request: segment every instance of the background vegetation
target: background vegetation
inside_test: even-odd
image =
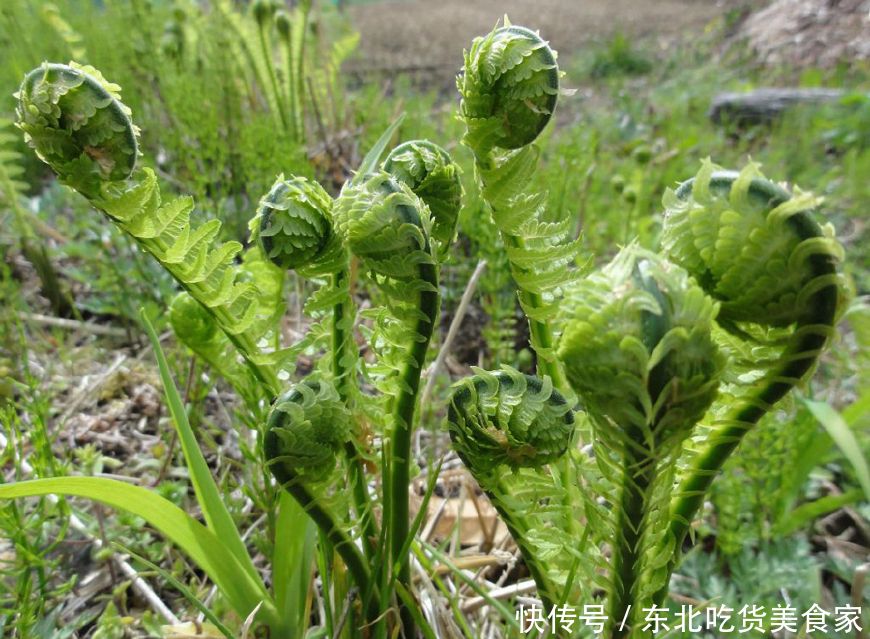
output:
[[[200,219],[219,218],[226,238],[246,242],[248,218],[279,172],[318,178],[335,194],[368,149],[400,112],[406,113],[396,138],[429,138],[447,148],[463,168],[466,202],[460,216],[459,235],[442,282],[445,318],[432,352],[438,349],[479,258],[487,260],[475,294],[423,411],[423,427],[415,449],[423,477],[446,453],[442,391],[471,365],[531,367],[528,339],[502,248],[474,187],[471,156],[458,142],[462,134],[450,77],[461,62],[459,47],[453,50],[453,70],[434,52],[432,65],[372,65],[358,31],[372,11],[397,12],[385,3],[368,3],[366,16],[328,2],[313,2],[307,25],[297,106],[270,84],[269,51],[278,82],[291,82],[278,31],[270,28],[263,47],[251,8],[221,0],[8,1],[0,6],[0,457],[5,481],[70,474],[110,475],[155,488],[187,511],[194,504],[138,308],[157,318],[156,326],[208,463],[250,548],[266,550],[271,542],[260,478],[249,463],[255,442],[239,419],[244,404],[215,372],[172,339],[164,311],[176,291],[172,280],[74,193],[56,183],[12,126],[15,92],[25,72],[46,60],[90,63],[119,85],[142,130],[143,162],[156,169],[165,193],[193,194]],[[866,213],[870,198],[870,68],[849,58],[827,68],[761,65],[739,35],[750,8],[731,3],[702,17],[687,8],[692,24],[661,37],[611,29],[577,39],[559,58],[575,95],[563,99],[545,140],[539,184],[550,191],[550,216],[572,221],[590,264],[604,262],[635,237],[649,247],[658,241],[663,190],[695,173],[702,157],[724,166],[740,166],[751,157],[768,173],[826,196],[825,210],[847,250],[846,270],[855,294],[834,346],[801,396],[766,419],[748,438],[717,483],[697,533],[698,543],[672,584],[673,604],[717,600],[737,608],[748,602],[771,606],[786,600],[799,609],[867,602],[866,566],[870,532],[865,458],[870,444],[870,246]],[[174,549],[133,518],[82,502],[42,499],[0,505],[0,635],[22,637],[96,637],[159,636],[165,622],[133,588],[118,559],[131,548],[144,557],[130,560],[179,619],[195,619],[200,614],[190,599],[202,600],[219,617],[230,617],[207,583]],[[492,627],[510,633],[496,614],[482,612],[466,579],[492,589],[527,578],[485,506],[468,515],[475,488],[449,458],[435,493],[447,505],[432,539],[441,545],[446,614],[465,618],[473,637]],[[772,122],[751,126],[713,125],[706,112],[715,93],[770,85],[843,88],[845,97],[832,103],[794,108]],[[284,331],[300,335],[307,326],[300,308],[309,292],[302,280],[290,283]],[[317,352],[300,357],[299,372],[312,368]],[[375,294],[360,288],[360,301]]]

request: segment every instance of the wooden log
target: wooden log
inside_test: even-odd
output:
[[[718,94],[713,99],[707,116],[715,123],[728,123],[742,125],[750,125],[772,121],[788,108],[804,104],[820,104],[836,101],[842,98],[846,92],[838,89],[816,88],[763,88],[744,93],[731,92]]]

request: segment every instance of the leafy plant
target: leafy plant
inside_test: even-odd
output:
[[[844,293],[835,265],[843,256],[829,226],[822,227],[812,215],[820,200],[798,190],[794,196],[763,177],[753,163],[739,173],[722,171],[707,161],[695,178],[666,193],[662,256],[630,245],[600,271],[579,280],[566,266],[574,260],[575,247],[555,234],[540,234],[541,195],[524,193],[537,156],[533,142],[552,115],[559,87],[554,55],[536,34],[508,25],[474,41],[459,83],[467,132],[464,141],[475,154],[477,181],[504,239],[544,380],[529,386],[537,389],[548,383],[579,395],[579,415],[590,422],[595,461],[586,460],[571,446],[562,457],[552,455],[544,431],[555,440],[561,428],[542,424],[523,411],[521,400],[488,389],[485,418],[478,417],[465,382],[455,389],[449,426],[458,451],[502,513],[556,513],[562,521],[576,517],[572,505],[583,500],[581,515],[573,525],[574,562],[566,541],[545,537],[554,524],[522,525],[506,515],[547,607],[564,601],[587,602],[602,590],[608,603],[608,637],[647,637],[638,615],[643,608],[662,603],[692,521],[719,470],[749,429],[811,371],[831,336]],[[506,484],[492,466],[517,468],[517,458],[530,459],[538,481],[523,478],[517,485],[536,489],[493,490]],[[572,468],[577,470],[580,485],[571,487]],[[480,441],[491,441],[489,451],[478,448]],[[514,420],[514,409],[526,418]],[[524,244],[520,237],[539,242]]]
[[[836,267],[843,251],[813,213],[821,200],[796,189],[794,195],[763,177],[754,163],[735,174],[704,161],[697,176],[666,192],[661,252],[629,244],[604,268],[584,276],[573,221],[548,211],[549,196],[536,179],[540,151],[535,142],[552,117],[561,88],[556,55],[536,32],[508,24],[473,42],[458,82],[465,146],[472,152],[479,204],[498,231],[537,358],[536,376],[505,367],[460,380],[451,392],[447,422],[454,447],[505,519],[546,606],[603,600],[609,609],[608,637],[647,637],[638,620],[641,608],[662,604],[692,522],[714,478],[748,431],[810,373],[830,339],[845,293]],[[189,196],[164,202],[155,172],[137,166],[139,133],[115,86],[92,67],[46,63],[27,74],[18,94],[18,125],[40,158],[173,276],[183,290],[170,306],[169,319],[179,339],[230,382],[245,402],[259,444],[252,455],[275,517],[271,588],[267,588],[205,464],[153,327],[143,315],[205,525],[146,489],[102,478],[60,477],[0,486],[0,498],[56,493],[83,496],[137,513],[172,540],[211,578],[241,620],[253,614],[277,636],[304,634],[313,561],[317,565],[329,610],[323,622],[329,635],[434,636],[430,623],[415,603],[410,558],[442,557],[415,538],[426,504],[412,522],[408,495],[420,381],[440,311],[440,275],[455,232],[462,195],[459,169],[445,150],[424,139],[400,144],[380,161],[399,122],[386,130],[336,199],[312,179],[280,176],[262,199],[251,223],[252,247],[218,240],[220,221],[198,221]],[[314,322],[300,341],[285,345],[280,330],[288,268],[318,288],[305,307]],[[264,57],[268,60],[271,5],[260,1],[253,7]],[[325,354],[306,378],[288,383],[303,352]],[[359,283],[370,293],[371,307],[357,313],[353,291]],[[361,357],[353,334],[358,316],[371,356]],[[276,74],[267,64],[274,103],[284,100]],[[372,469],[382,477],[380,494],[369,485]],[[313,552],[315,526],[321,542]]]

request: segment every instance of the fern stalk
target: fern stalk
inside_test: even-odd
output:
[[[655,477],[656,463],[643,444],[643,433],[638,429],[631,428],[626,435],[631,443],[627,447],[623,457],[623,481],[620,490],[620,501],[615,522],[615,529],[618,533],[612,549],[611,566],[614,587],[611,592],[609,621],[613,624],[612,639],[620,639],[630,636],[632,625],[629,613],[636,612],[637,590],[641,574],[640,566],[644,548],[644,532],[646,525],[646,514],[649,508],[649,497]]]
[[[410,566],[406,557],[402,556],[409,530],[409,496],[411,453],[411,438],[422,370],[439,312],[438,276],[436,266],[430,263],[420,264],[419,280],[430,285],[419,293],[418,306],[421,315],[413,330],[418,337],[409,350],[403,371],[400,373],[401,389],[395,401],[392,413],[393,417],[391,478],[392,495],[388,497],[391,503],[391,544],[393,565],[401,563],[399,581],[404,584],[410,584]]]
[[[352,335],[345,328],[352,327],[353,321],[350,315],[352,301],[349,294],[333,305],[332,330],[332,366],[333,376],[339,396],[347,405],[351,405],[354,388],[355,369],[348,370],[347,362],[356,362],[357,355],[354,348]],[[354,504],[363,535],[363,548],[368,556],[372,555],[374,541],[377,536],[371,499],[368,490],[360,453],[355,442],[352,439],[345,443],[345,451],[349,467],[350,480]],[[347,287],[348,273],[347,268],[342,268],[333,275],[333,286],[337,291]]]
[[[570,281],[570,267],[580,244],[567,238],[568,225],[548,222],[545,213],[547,194],[531,189],[531,181],[537,166],[539,152],[534,143],[552,117],[560,89],[556,54],[538,34],[522,27],[507,24],[482,38],[476,38],[465,56],[464,72],[456,81],[462,97],[460,116],[467,128],[462,142],[474,153],[476,177],[484,199],[506,247],[512,274],[517,287],[522,308],[529,318],[530,342],[537,355],[539,373],[550,377],[562,392],[570,394],[570,388],[554,352],[554,333],[549,323],[560,287]]]
[[[724,301],[721,320],[728,328],[745,321],[767,328],[793,326],[780,356],[755,387],[726,414],[683,476],[672,504],[669,532],[675,542],[675,552],[667,567],[669,576],[680,559],[682,545],[715,477],[746,435],[787,393],[810,374],[831,337],[844,299],[837,263],[842,257],[842,248],[834,241],[831,229],[822,227],[811,214],[821,200],[800,191],[793,195],[763,177],[757,165],[751,163],[740,173],[721,171],[707,160],[698,175],[665,196],[666,213],[663,243],[673,258],[683,263],[711,293]],[[738,250],[725,272],[716,251],[698,254],[698,234],[727,237],[729,223],[742,229],[716,245],[718,251]],[[661,603],[667,594],[667,581],[654,597]]]
[[[274,66],[272,59],[272,53],[265,23],[258,21],[258,34],[259,42],[266,67],[266,71],[277,108],[280,121],[285,131],[289,130],[286,111],[283,101],[282,93],[279,88]]]

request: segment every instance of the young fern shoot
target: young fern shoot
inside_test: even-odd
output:
[[[493,373],[475,368],[475,374],[456,383],[451,392],[447,423],[454,449],[494,504],[523,554],[525,562],[537,585],[539,594],[549,609],[561,601],[567,578],[565,567],[539,560],[541,541],[558,547],[560,538],[565,541],[563,512],[558,507],[561,497],[549,474],[548,464],[564,457],[569,449],[575,428],[574,417],[569,403],[553,386],[551,380],[525,375],[507,366]],[[572,550],[567,543],[562,558],[572,558]],[[506,468],[512,472],[505,476]]]
[[[465,56],[464,70],[456,81],[462,98],[459,115],[467,127],[463,142],[474,153],[476,180],[505,245],[522,308],[529,320],[531,346],[537,353],[539,374],[551,377],[555,386],[565,393],[570,392],[554,350],[554,337],[550,322],[555,314],[556,297],[562,286],[572,279],[571,265],[577,256],[578,242],[568,240],[569,220],[552,223],[546,215],[547,193],[532,189],[532,183],[540,152],[534,142],[551,119],[560,90],[556,55],[539,35],[523,27],[505,26],[476,39]]]
[[[663,199],[665,212],[662,242],[665,253],[688,271],[711,296],[720,301],[719,325],[739,337],[753,343],[784,344],[776,361],[767,366],[763,376],[733,402],[719,419],[687,469],[681,472],[678,493],[672,505],[670,529],[676,547],[668,571],[675,569],[683,542],[713,480],[746,433],[790,391],[811,373],[833,336],[837,319],[846,302],[845,287],[836,267],[844,255],[830,225],[820,225],[814,214],[822,200],[796,188],[794,195],[764,177],[757,164],[750,163],[740,172],[725,171],[706,160],[696,177],[683,183],[676,191],[668,190]],[[666,582],[656,597],[660,602],[666,594]]]
[[[610,603],[608,615],[612,637],[625,637],[637,627],[642,607],[649,607],[653,594],[668,576],[663,574],[660,557],[671,545],[665,534],[675,465],[685,439],[716,397],[724,360],[711,334],[718,306],[679,267],[633,245],[622,250],[609,265],[573,286],[562,308],[566,324],[557,350],[565,366],[567,375],[592,421],[596,460],[602,476],[611,483],[610,507],[600,513],[609,523],[611,555],[608,568]]]
[[[269,192],[261,199],[257,212],[249,224],[252,240],[256,241],[266,256],[281,270],[295,269],[302,275],[313,278],[328,278],[329,282],[306,305],[306,310],[331,310],[330,345],[332,381],[342,402],[351,409],[354,405],[356,389],[356,374],[358,354],[353,338],[353,306],[348,283],[348,256],[334,227],[333,201],[320,184],[300,177],[285,179],[282,174],[276,180]],[[375,537],[373,516],[361,459],[362,437],[355,426],[350,438],[342,443],[349,463],[350,481],[356,512],[367,542],[364,547],[369,550],[369,540]]]
[[[163,204],[155,173],[149,169],[136,169],[138,130],[132,122],[129,109],[120,102],[119,87],[106,81],[97,70],[72,63],[67,65],[45,63],[27,75],[18,93],[18,125],[25,133],[26,140],[56,173],[61,181],[79,192],[165,267],[186,291],[205,307],[240,353],[254,376],[274,395],[280,390],[277,374],[280,364],[261,353],[256,343],[270,329],[274,308],[254,282],[238,280],[233,258],[243,250],[239,242],[216,243],[221,224],[213,219],[195,228],[189,220],[194,206],[191,198],[184,196]]]
[[[368,271],[376,285],[386,294],[390,317],[384,316],[379,328],[383,341],[394,346],[381,353],[381,363],[391,371],[381,390],[390,397],[389,453],[385,455],[384,519],[390,553],[383,579],[389,584],[396,576],[402,585],[410,587],[410,570],[406,554],[409,529],[409,493],[411,458],[411,440],[422,368],[439,312],[438,271],[431,234],[432,224],[428,206],[405,185],[383,171],[364,177],[360,182],[347,184],[338,199],[335,211],[336,226],[346,245]],[[406,636],[413,636],[413,621],[403,618]]]

